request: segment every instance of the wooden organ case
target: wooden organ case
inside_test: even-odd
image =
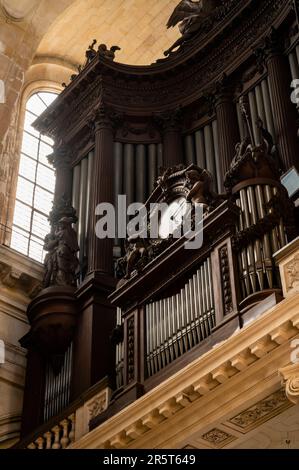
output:
[[[296,236],[294,205],[280,181],[281,173],[298,166],[298,150],[296,106],[290,100],[288,85],[298,72],[299,40],[295,11],[289,1],[225,0],[192,36],[183,38],[177,49],[169,53],[168,57],[148,66],[130,66],[115,62],[115,49],[101,45],[97,51],[89,47],[85,66],[35,124],[37,130],[55,139],[54,153],[49,157],[56,170],[55,200],[50,218],[52,230],[45,242],[46,251],[44,288],[27,308],[31,329],[21,342],[28,350],[28,364],[24,399],[23,436],[62,411],[66,406],[99,381],[106,379],[113,390],[111,405],[101,420],[116,412],[217,343],[225,339],[257,314],[255,309],[262,301],[269,305],[281,299],[280,280],[273,261],[273,254]],[[127,247],[119,237],[100,239],[95,236],[97,204],[104,202],[117,206],[118,195],[125,193],[128,205],[133,202],[172,202],[179,198],[187,200],[193,186],[192,179],[205,183],[200,196],[204,202],[203,245],[196,250],[186,250],[184,237],[142,242],[142,251],[136,240]],[[122,281],[116,278],[116,272],[123,277]]]

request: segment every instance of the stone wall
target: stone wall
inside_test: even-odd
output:
[[[19,339],[26,334],[29,328],[26,313],[27,306],[31,299],[39,291],[43,270],[41,265],[23,256],[4,246],[0,246],[0,339],[4,344],[4,363],[0,364],[0,447],[8,447],[18,440],[21,421],[23,392],[25,376],[26,358],[26,351],[19,345]]]

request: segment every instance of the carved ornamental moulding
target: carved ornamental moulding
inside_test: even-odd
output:
[[[135,67],[117,63],[102,56],[98,53],[69,86],[62,93],[53,107],[49,108],[35,123],[37,129],[50,136],[54,137],[62,132],[68,134],[85,125],[88,116],[102,91],[106,103],[119,112],[125,111],[133,115],[148,115],[179,104],[184,106],[201,97],[205,88],[215,81],[226,71],[238,68],[240,61],[253,54],[253,45],[263,37],[278,17],[284,19],[292,7],[286,0],[250,0],[243,2],[230,0],[222,3],[230,6],[227,17],[222,18],[218,26],[220,34],[216,33],[211,37],[203,32],[205,40],[200,40],[197,35],[184,45],[184,50],[162,63],[141,67]],[[232,17],[238,17],[238,21],[232,22]]]

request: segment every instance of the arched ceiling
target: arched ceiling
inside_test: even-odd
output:
[[[117,52],[116,61],[129,64],[142,65],[150,64],[163,56],[163,52],[179,37],[178,27],[167,31],[165,24],[179,0],[75,0],[52,24],[40,42],[36,56],[55,57],[76,64],[82,64],[85,59],[85,51],[93,39],[97,39],[99,44],[104,42],[108,46],[117,45],[121,47],[121,51]]]

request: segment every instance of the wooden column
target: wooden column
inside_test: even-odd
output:
[[[114,204],[114,194],[113,187],[114,183],[113,164],[113,129],[109,114],[102,104],[95,115],[95,148],[92,187],[90,219],[91,219],[89,238],[89,256],[88,260],[89,266],[89,273],[95,272],[111,275],[113,272],[113,239],[100,239],[96,237],[95,229],[98,218],[95,214],[96,206],[101,203],[109,203]]]
[[[113,276],[113,247],[114,239],[100,239],[96,237],[95,228],[99,217],[95,213],[97,205],[101,203],[110,203],[114,205],[114,164],[113,125],[109,112],[102,102],[94,116],[95,146],[93,172],[91,186],[88,262],[88,274],[77,290],[76,295],[81,306],[77,329],[74,342],[74,365],[71,393],[71,398],[74,399],[98,381],[107,376],[111,378],[113,375],[115,363],[113,348],[110,339],[113,329],[116,324],[116,308],[112,307],[108,299],[109,294],[115,289],[116,281]]]
[[[274,120],[277,142],[281,158],[285,166],[285,171],[294,165],[299,169],[299,149],[297,133],[297,115],[295,106],[291,103],[291,90],[290,86],[292,79],[288,59],[283,52],[283,48],[280,42],[279,33],[273,28],[270,36],[266,38],[264,51],[268,72],[269,84],[272,101]]]
[[[163,166],[166,168],[175,166],[179,164],[183,163],[182,138],[180,124],[180,115],[179,111],[174,110],[166,113],[159,117],[159,124],[162,128],[163,142]]]
[[[233,96],[231,92],[225,88],[221,88],[216,95],[215,108],[218,127],[218,133],[219,153],[221,177],[222,183],[226,174],[230,167],[233,158],[235,154],[235,146],[240,140],[237,117],[236,107],[233,101]]]
[[[72,170],[71,163],[72,159],[71,150],[64,145],[60,145],[59,147],[55,148],[53,154],[49,158],[49,162],[52,163],[56,171],[56,177],[54,199],[55,202],[60,200],[63,196],[64,197],[71,202],[72,196]]]

